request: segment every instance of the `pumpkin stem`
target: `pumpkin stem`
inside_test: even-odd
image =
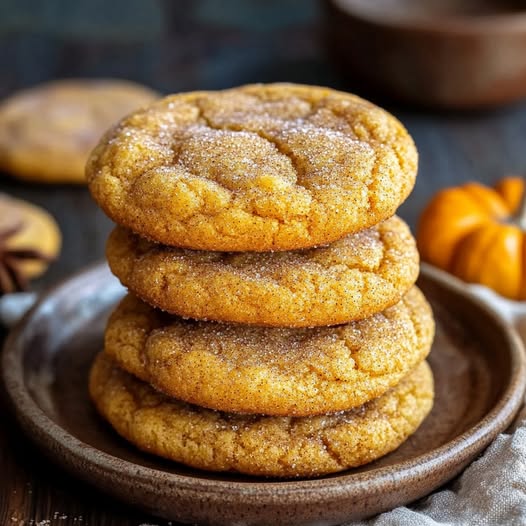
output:
[[[514,217],[515,222],[521,229],[526,230],[526,182],[525,185],[525,190],[524,190],[517,210]]]

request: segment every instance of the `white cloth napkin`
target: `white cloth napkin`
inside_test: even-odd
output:
[[[526,408],[523,408],[511,428],[497,438],[478,459],[474,462],[452,483],[411,505],[397,508],[368,520],[347,525],[360,526],[482,526],[526,525]],[[508,321],[514,324],[524,341],[526,340],[526,303],[509,301],[499,296],[489,289],[478,285],[468,287],[481,299]]]

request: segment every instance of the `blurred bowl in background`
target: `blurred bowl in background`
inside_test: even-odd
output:
[[[445,108],[475,108],[498,105],[526,97],[526,1],[517,0],[327,0],[324,4],[325,35],[330,56],[351,84],[396,99],[421,105]]]

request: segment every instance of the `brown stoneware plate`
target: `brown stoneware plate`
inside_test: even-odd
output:
[[[104,324],[109,312],[124,291],[102,263],[66,281],[42,297],[11,334],[6,343],[2,359],[2,378],[11,404],[22,427],[44,452],[69,471],[116,497],[153,514],[184,523],[267,525],[331,525],[371,515],[418,499],[454,477],[502,431],[509,425],[521,404],[526,378],[525,358],[518,336],[499,318],[446,276],[427,267],[423,269],[419,284],[433,305],[439,330],[430,358],[436,381],[436,401],[433,411],[415,435],[396,451],[369,465],[331,476],[308,480],[280,481],[198,471],[142,453],[126,443],[97,416],[87,396],[87,371],[92,358],[101,349]]]

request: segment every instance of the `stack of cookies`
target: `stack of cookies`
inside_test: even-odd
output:
[[[170,96],[125,118],[103,137],[86,165],[91,193],[109,217],[119,224],[108,240],[107,256],[112,271],[130,291],[111,316],[106,330],[104,352],[97,356],[90,375],[90,393],[100,413],[125,438],[143,450],[201,469],[281,477],[314,476],[343,470],[369,462],[397,448],[419,427],[433,403],[433,379],[426,361],[435,329],[431,309],[415,285],[419,264],[418,253],[407,225],[393,214],[414,186],[418,155],[409,134],[397,120],[383,110],[353,95],[316,87],[280,84],[249,86],[218,92],[200,92]]]

